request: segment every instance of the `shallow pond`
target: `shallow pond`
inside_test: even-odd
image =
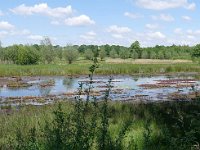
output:
[[[200,91],[200,81],[195,79],[192,75],[188,76],[153,76],[149,77],[145,76],[141,77],[137,76],[113,76],[112,85],[113,86],[111,91],[110,98],[114,100],[128,100],[135,99],[140,98],[138,99],[155,100],[165,100],[169,99],[169,95],[173,93],[186,94],[196,91]],[[83,87],[86,88],[87,86],[87,81],[89,81],[89,78],[85,76],[79,77],[22,77],[19,82],[28,83],[29,86],[23,87],[9,87],[6,83],[0,87],[0,94],[1,104],[5,103],[7,99],[18,97],[57,97],[68,96],[73,93],[77,91],[80,82],[85,83]],[[94,80],[93,87],[97,97],[101,97],[104,93],[110,76],[95,76],[93,80]]]

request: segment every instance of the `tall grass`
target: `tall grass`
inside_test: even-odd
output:
[[[107,75],[114,74],[112,75],[123,74],[127,74],[131,75],[132,74],[157,74],[166,73],[187,72],[200,72],[200,66],[197,64],[172,64],[174,65],[166,64],[103,64],[105,63],[101,64],[99,69],[96,70],[96,74],[103,75]],[[0,67],[0,76],[51,76],[62,75],[60,76],[69,75],[85,75],[89,74],[88,68],[92,65],[90,64],[86,64],[82,63],[84,64],[59,65],[55,64],[56,65],[31,65],[27,66],[11,65],[7,65],[1,64]]]
[[[171,150],[175,149],[186,150],[190,149],[196,146],[200,143],[200,101],[195,101],[191,102],[169,102],[141,104],[114,102],[108,102],[107,115],[108,123],[106,123],[106,128],[103,124],[104,122],[101,116],[103,112],[100,108],[103,108],[104,103],[99,103],[97,108],[95,111],[93,104],[89,105],[87,112],[82,113],[78,113],[77,107],[74,102],[61,103],[63,104],[60,108],[59,104],[38,107],[32,106],[24,107],[17,111],[13,110],[11,114],[3,113],[0,114],[0,149],[16,149],[15,145],[22,146],[28,142],[31,146],[35,145],[39,145],[41,149],[53,149],[52,146],[55,146],[60,140],[60,146],[62,143],[71,143],[66,141],[72,139],[79,142],[79,144],[83,142],[91,148],[96,149],[101,149],[103,146],[98,146],[99,140],[101,141],[102,134],[107,132],[106,137],[108,143],[105,142],[106,145],[115,149],[125,149],[129,148],[134,149],[146,149],[151,150],[158,149]],[[97,112],[95,122],[93,119],[96,110]],[[77,146],[78,143],[71,142]],[[85,115],[85,120],[84,122],[83,115]],[[71,116],[66,114],[75,114]],[[75,118],[79,115],[79,119]],[[81,129],[81,131],[75,130],[77,129]],[[62,137],[59,141],[58,137]],[[73,144],[67,145],[72,146]],[[83,146],[83,144],[78,146]]]

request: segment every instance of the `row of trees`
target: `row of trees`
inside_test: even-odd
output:
[[[53,46],[49,38],[44,38],[46,39],[42,40],[40,45],[35,44],[33,45],[25,45],[19,44],[21,45],[15,45],[9,46],[4,48],[0,46],[0,61],[6,63],[11,63],[23,65],[28,65],[41,63],[42,64],[49,64],[53,62],[57,59],[63,60],[61,59],[65,58],[68,62],[70,64],[75,60],[78,58],[78,50],[76,49],[72,46],[61,47],[59,46]]]
[[[80,45],[82,46],[74,45],[68,45],[64,47],[58,46],[53,46],[50,39],[47,37],[41,41],[40,45],[35,44],[33,45],[15,45],[9,46],[4,48],[0,46],[0,58],[1,62],[8,63],[12,63],[24,65],[41,63],[43,64],[47,63],[51,63],[58,59],[61,60],[66,59],[69,64],[70,64],[74,61],[80,56],[84,57],[85,59],[90,60],[94,57],[99,57],[102,61],[106,57],[128,59],[128,58],[137,59],[191,59],[191,56],[196,57],[199,50],[198,45],[194,47],[184,46],[178,46],[174,45],[170,46],[159,46],[142,48],[138,41],[133,42],[130,47],[127,47],[115,45],[104,45],[100,46],[94,45]]]

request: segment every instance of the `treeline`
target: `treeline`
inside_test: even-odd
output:
[[[100,46],[94,45],[80,45],[82,46],[74,45],[68,45],[64,47],[58,46],[60,45],[54,46],[52,45],[51,41],[48,37],[43,39],[40,44],[28,45],[14,45],[6,47],[0,47],[0,61],[3,63],[11,63],[23,65],[36,64],[49,64],[54,62],[57,60],[66,60],[70,65],[74,61],[79,57],[82,57],[90,61],[94,57],[99,57],[102,61],[106,57],[128,59],[128,58],[137,59],[190,59],[193,54],[194,49],[197,48],[197,54],[199,50],[198,45],[194,47],[184,46],[178,46],[174,45],[170,46],[159,46],[142,48],[138,41],[133,42],[130,47],[126,47],[117,45],[104,45]]]
[[[19,44],[21,45],[15,45],[9,46],[4,48],[0,46],[0,61],[3,63],[11,63],[23,65],[38,64],[48,64],[52,63],[57,59],[62,59],[65,57],[68,61],[70,63],[78,57],[78,53],[77,49],[73,46],[63,47],[57,46],[53,46],[49,38],[44,38],[46,39],[42,40],[40,45],[36,44],[32,45],[25,45]]]

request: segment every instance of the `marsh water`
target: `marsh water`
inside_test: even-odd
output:
[[[113,76],[112,79],[112,84],[111,82],[112,87],[110,97],[113,100],[125,100],[137,98],[141,98],[151,100],[167,100],[172,93],[187,94],[191,92],[200,90],[200,81],[195,79],[195,77],[191,75],[174,75],[172,76]],[[63,95],[68,96],[72,93],[76,92],[79,86],[79,83],[83,83],[83,88],[87,88],[89,79],[87,76],[81,76],[79,77],[23,77],[22,81],[27,83],[31,86],[23,87],[19,87],[15,88],[9,87],[5,84],[0,87],[0,95],[1,101],[9,98],[20,97],[44,97],[55,96],[62,97]],[[93,90],[97,92],[97,97],[102,97],[105,91],[108,81],[110,77],[108,76],[95,76],[93,79],[94,83],[93,84]],[[49,85],[47,84],[50,80],[53,84]],[[46,87],[40,85],[45,83],[47,83]]]

